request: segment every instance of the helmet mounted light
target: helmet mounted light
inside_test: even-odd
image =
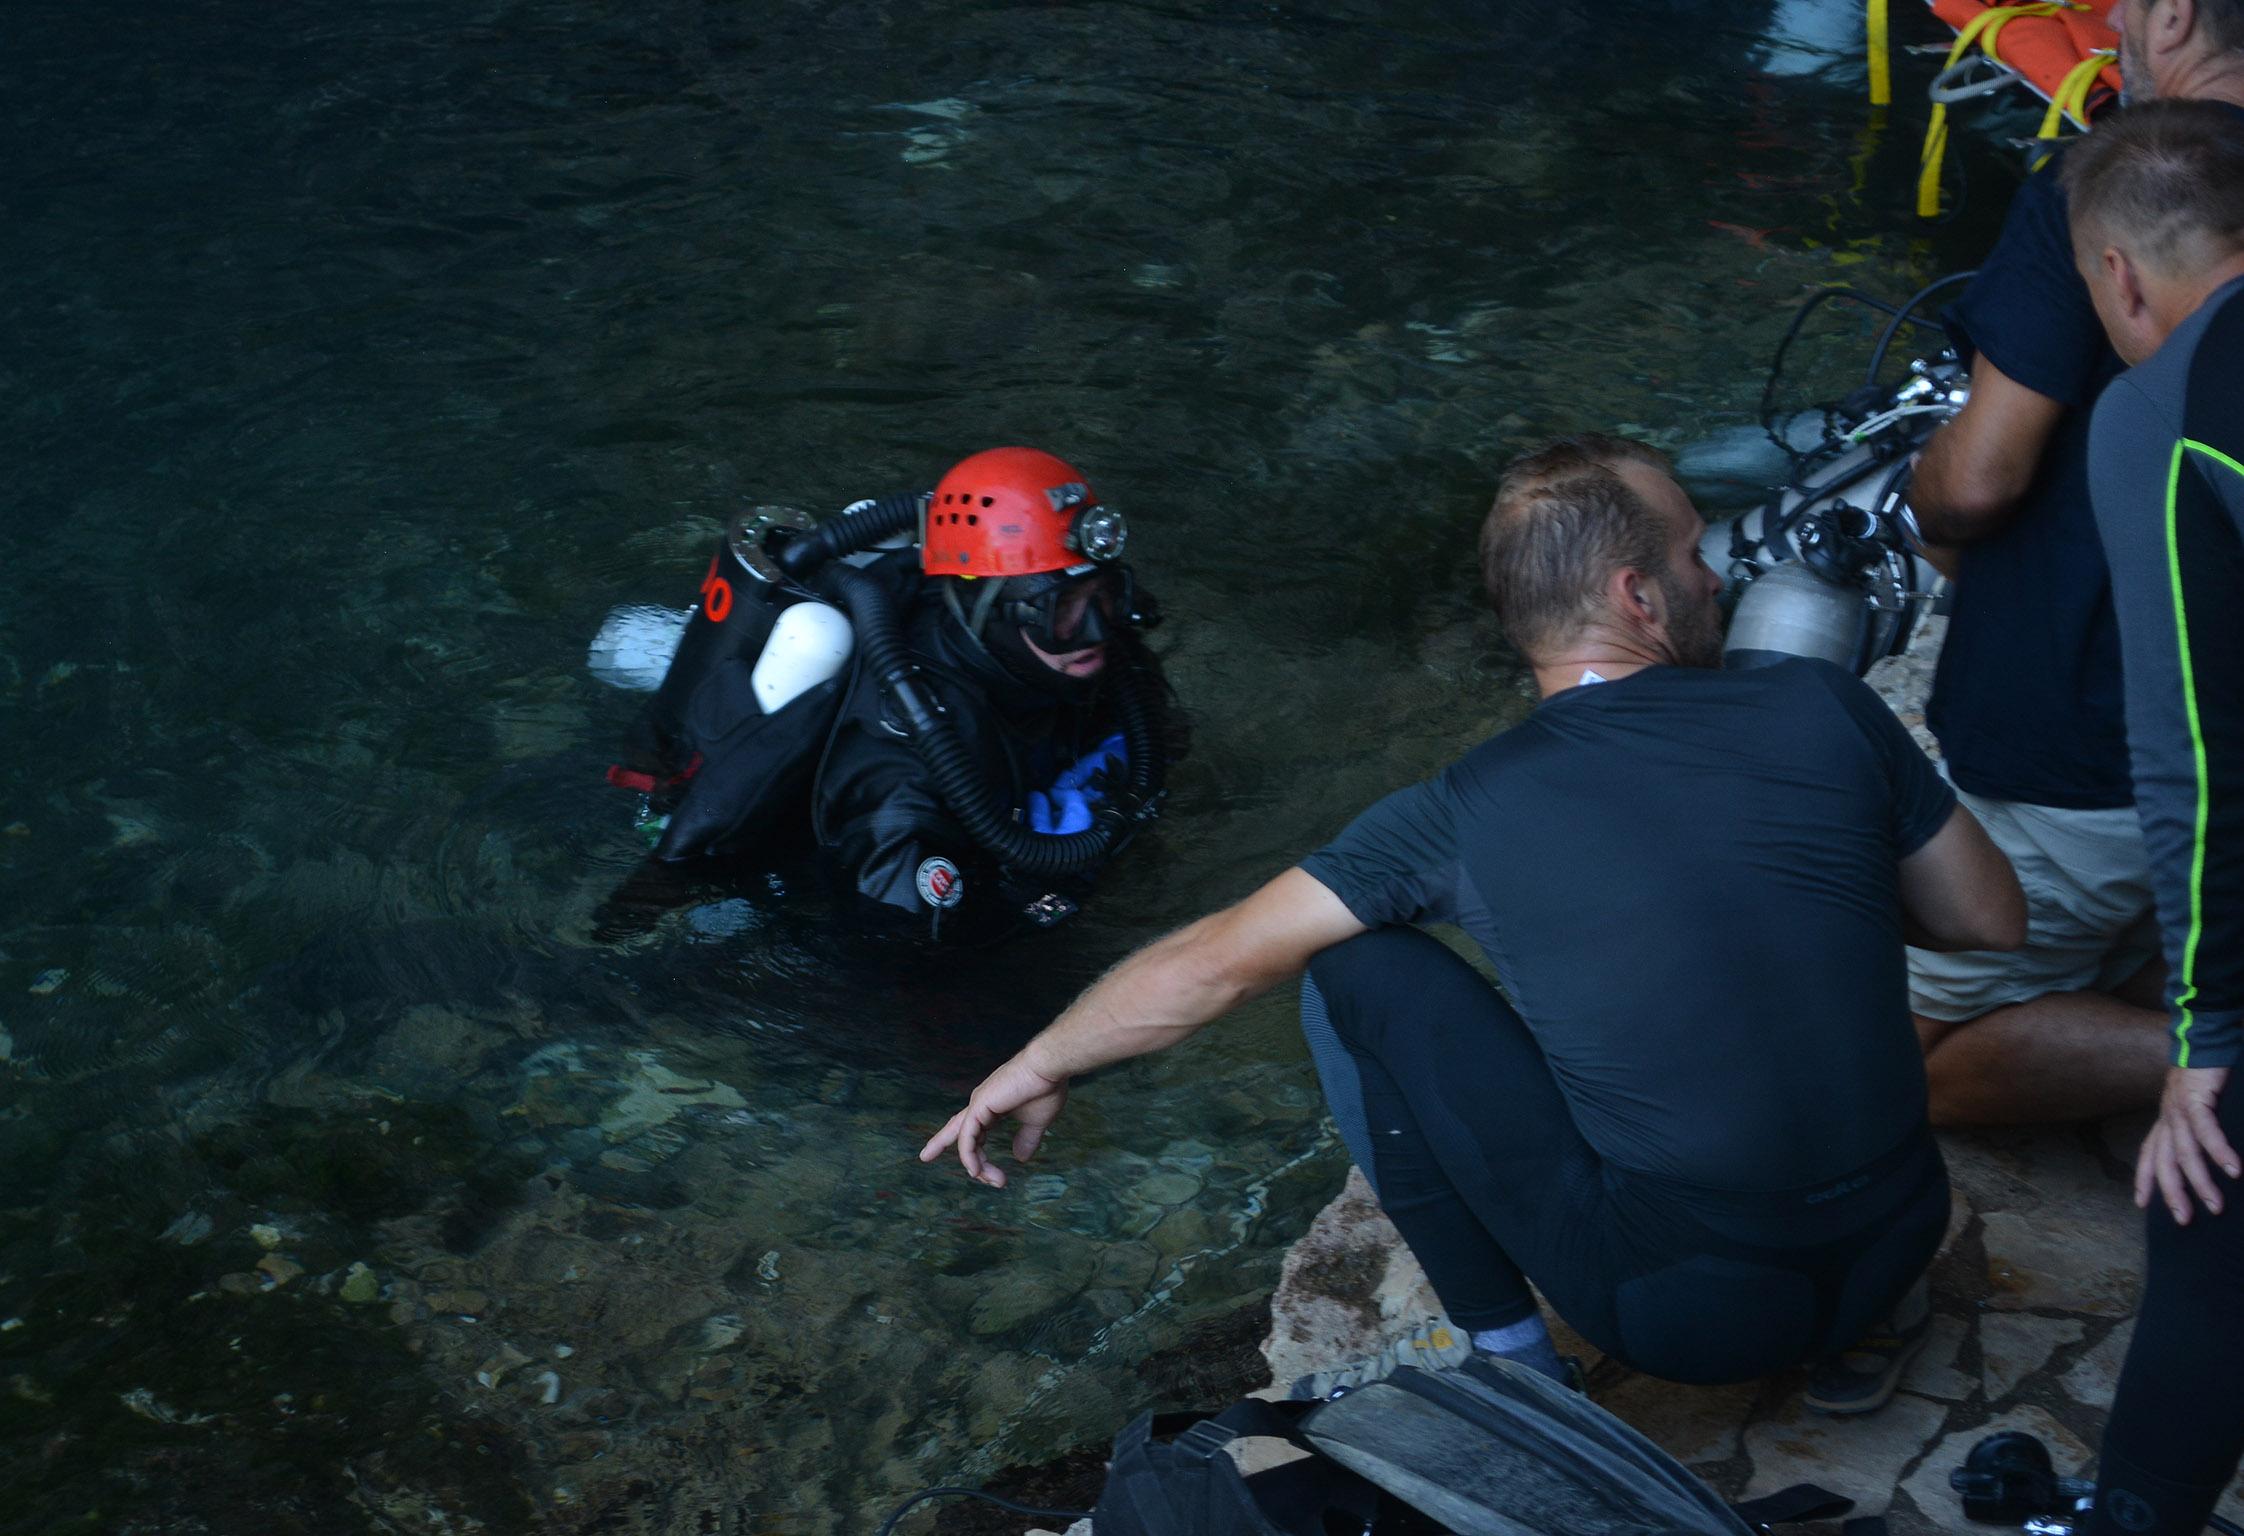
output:
[[[1102,504],[1093,503],[1076,512],[1067,535],[1068,545],[1085,559],[1103,564],[1120,558],[1127,541],[1128,530],[1126,521],[1120,512]]]

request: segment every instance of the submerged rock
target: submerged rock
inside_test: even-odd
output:
[[[304,1266],[276,1253],[269,1253],[262,1258],[256,1266],[257,1271],[265,1277],[268,1288],[279,1289],[305,1272]]]
[[[215,1228],[212,1219],[198,1212],[187,1212],[178,1217],[159,1234],[161,1240],[176,1243],[182,1246],[191,1246],[205,1240]]]
[[[494,1388],[501,1384],[511,1372],[531,1363],[530,1357],[510,1344],[502,1344],[498,1351],[484,1360],[475,1373],[475,1383],[486,1388]]]
[[[632,1053],[639,1072],[626,1084],[623,1096],[609,1105],[599,1118],[600,1129],[610,1142],[624,1142],[673,1119],[692,1106],[708,1106],[731,1110],[746,1109],[746,1101],[738,1090],[719,1082],[684,1077],[663,1065],[649,1052]]]

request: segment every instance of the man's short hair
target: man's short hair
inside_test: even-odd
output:
[[[2217,49],[2244,51],[2244,0],[2196,0],[2197,23],[2205,30],[2207,40]],[[2153,0],[2141,0],[2148,5]]]
[[[2178,276],[2218,261],[2244,247],[2244,122],[2233,110],[2209,101],[2159,99],[2132,106],[2103,123],[2065,154],[2061,170],[2072,226],[2081,244],[2118,244],[2164,276]]]
[[[1588,432],[1564,438],[1515,461],[1505,471],[1480,536],[1483,579],[1499,620],[1516,649],[1531,659],[1554,648],[1601,614],[1605,587],[1614,570],[1627,568],[1658,576],[1665,571],[1671,529],[1658,510],[1631,489],[1616,471],[1631,462],[1671,475],[1673,467],[1664,454],[1642,442]]]

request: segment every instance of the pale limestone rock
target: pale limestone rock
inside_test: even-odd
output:
[[[1948,621],[1945,615],[1926,613],[1920,617],[1907,645],[1899,656],[1884,658],[1871,666],[1864,679],[1889,705],[1928,755],[1937,761],[1942,755],[1924,720],[1923,710]]]
[[[2141,1258],[2126,1231],[2088,1211],[2070,1217],[2050,1208],[2031,1212],[1990,1212],[1983,1219],[1988,1281],[1993,1290],[1988,1304],[1995,1309],[2045,1308],[2112,1317],[2130,1316],[2138,1304],[2141,1286]]]
[[[2126,1353],[2132,1338],[2134,1320],[2130,1319],[2113,1328],[2098,1345],[2086,1352],[2059,1381],[2068,1394],[2089,1407],[2107,1409],[2111,1406]]]
[[[2076,1126],[1996,1128],[1943,1132],[1940,1138],[1954,1180],[1978,1210],[2013,1212],[2048,1210],[2067,1213],[2086,1212],[2120,1222],[2133,1215],[2130,1184]]]
[[[1982,1378],[1990,1404],[2008,1396],[2024,1379],[2041,1371],[2059,1347],[2080,1340],[2086,1331],[2078,1319],[2053,1319],[2022,1314],[1990,1313],[1981,1318]]]
[[[1879,1514],[1886,1509],[1902,1472],[1943,1428],[1950,1408],[1905,1392],[1874,1413],[1843,1418],[1814,1414],[1795,1397],[1774,1415],[1746,1430],[1746,1447],[1754,1468],[1745,1496],[1756,1497],[1799,1483],[1813,1483],[1856,1500],[1855,1515]]]
[[[1384,1340],[1407,1332],[1419,1318],[1437,1314],[1441,1307],[1391,1222],[1384,1216],[1360,1170],[1351,1169],[1346,1185],[1287,1253],[1272,1301],[1272,1332],[1262,1349],[1279,1387],[1304,1375],[1376,1353]]]
[[[1963,1319],[1945,1314],[1935,1314],[1931,1322],[1925,1347],[1907,1369],[1903,1384],[1909,1391],[1948,1401],[1959,1401],[1969,1396],[1977,1382],[1956,1367],[1956,1359],[1963,1343],[1970,1335],[1970,1324]]]
[[[1991,1527],[1976,1525],[1964,1519],[1960,1500],[1947,1481],[1952,1471],[1962,1464],[1971,1447],[1986,1437],[2005,1430],[2022,1430],[2043,1439],[2060,1474],[2073,1474],[2085,1464],[2089,1449],[2041,1408],[2024,1404],[1986,1423],[1949,1434],[1930,1450],[1902,1486],[1923,1517],[1924,1528],[1961,1536],[1986,1536]]]

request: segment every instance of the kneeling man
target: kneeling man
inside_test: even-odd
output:
[[[1483,573],[1500,620],[1537,675],[1539,707],[1432,779],[1386,797],[1323,848],[1243,901],[1151,944],[1117,966],[988,1080],[920,1153],[928,1161],[950,1148],[982,1183],[1006,1182],[983,1143],[999,1117],[1016,1118],[1015,1157],[1033,1153],[1079,1072],[1174,1044],[1242,1001],[1305,970],[1304,1019],[1335,1120],[1451,1316],[1481,1348],[1559,1372],[1529,1281],[1594,1345],[1637,1369],[1684,1383],[1742,1381],[1822,1358],[1818,1406],[1856,1412],[1883,1403],[1922,1327],[1922,1310],[1867,1353],[1853,1348],[1916,1287],[1948,1219],[1948,1179],[1927,1125],[1924,1070],[1909,1016],[1902,943],[1997,949],[2023,941],[2023,901],[2012,871],[1881,701],[1845,671],[1815,661],[1723,672],[1715,575],[1697,557],[1702,522],[1656,450],[1626,440],[1582,436],[1512,465],[1482,532]],[[1418,926],[1459,925],[1493,964],[1502,994]]]

